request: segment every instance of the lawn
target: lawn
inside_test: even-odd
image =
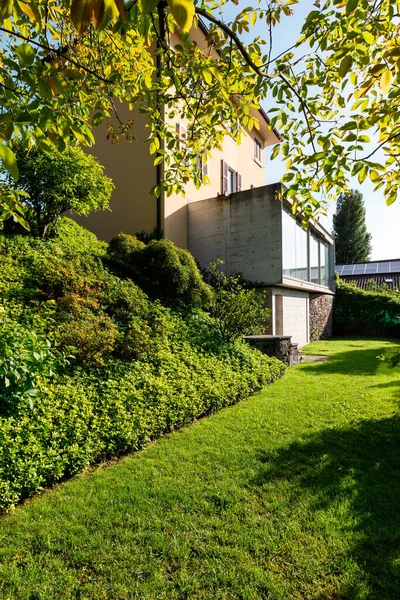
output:
[[[248,400],[168,436],[153,445],[118,462],[80,476],[25,503],[0,521],[0,599],[5,600],[132,599],[218,599],[387,600],[400,598],[400,369],[390,370],[375,358],[393,346],[393,342],[374,340],[332,340],[310,344],[309,353],[330,355],[326,362],[302,365],[288,370],[284,377]]]

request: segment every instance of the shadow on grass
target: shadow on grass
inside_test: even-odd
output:
[[[363,376],[374,375],[381,364],[377,357],[387,352],[387,346],[378,348],[355,350],[334,354],[326,361],[322,363],[318,363],[318,374],[341,374]],[[304,363],[301,370],[309,370],[316,374],[315,368],[315,364],[311,363]]]
[[[263,465],[251,485],[255,486],[286,481],[296,489],[295,502],[300,507],[308,503],[312,521],[318,511],[327,514],[332,507],[343,507],[348,517],[337,534],[352,538],[349,553],[351,559],[356,562],[363,573],[363,585],[368,584],[369,593],[360,592],[360,582],[355,582],[334,597],[343,600],[400,600],[400,416],[386,419],[362,422],[357,428],[341,429],[332,429],[313,435],[301,442],[296,442],[276,454],[261,452],[259,457]]]

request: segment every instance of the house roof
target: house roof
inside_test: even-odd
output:
[[[387,260],[373,261],[362,263],[354,263],[350,264],[336,265],[335,269],[341,279],[354,284],[359,288],[364,289],[368,287],[368,283],[371,279],[375,281],[377,285],[387,284],[392,288],[400,288],[400,258]]]

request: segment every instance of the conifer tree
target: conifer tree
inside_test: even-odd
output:
[[[335,238],[336,250],[336,264],[360,263],[369,261],[372,248],[371,245],[371,235],[367,230],[365,220],[366,213],[362,194],[355,190],[350,190],[349,194],[341,193],[338,198],[336,212],[333,217],[333,237]]]

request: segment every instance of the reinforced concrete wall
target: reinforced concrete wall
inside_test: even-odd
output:
[[[225,272],[240,272],[246,279],[266,284],[280,283],[282,278],[282,203],[275,198],[273,184],[236,193],[228,197],[222,196],[188,204],[188,248],[203,268],[207,268],[209,264],[219,258],[223,260]]]

